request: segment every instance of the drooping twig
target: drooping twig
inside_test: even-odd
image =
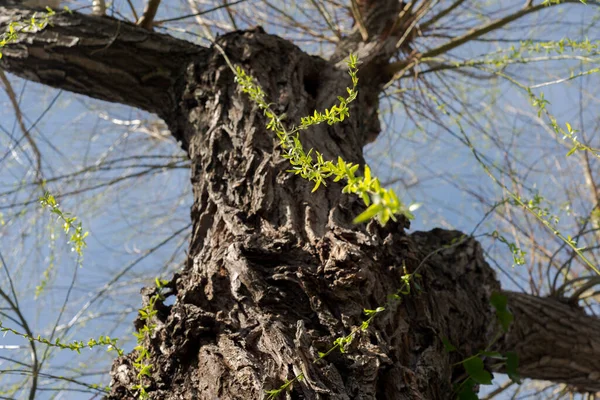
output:
[[[0,70],[0,80],[2,83],[10,101],[12,106],[15,111],[15,117],[23,135],[31,147],[35,158],[36,180],[40,182],[42,181],[42,166],[41,168],[42,159],[41,154],[34,139],[31,136],[29,131],[25,126],[23,119],[23,116],[16,94],[13,89],[11,84],[3,70]]]

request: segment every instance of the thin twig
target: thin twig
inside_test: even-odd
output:
[[[522,17],[531,13],[536,12],[549,7],[553,7],[555,5],[546,5],[540,4],[529,8],[521,9],[516,12],[472,29],[460,36],[453,38],[447,42],[438,47],[421,54],[422,58],[436,57],[462,45],[470,41],[502,27]],[[389,64],[386,68],[386,72],[394,76],[393,81],[397,78],[398,73],[407,70],[419,61],[411,60],[409,61],[403,60]],[[573,3],[579,3],[579,1],[573,0],[566,0],[560,4]]]
[[[155,25],[162,24],[166,22],[172,22],[199,16],[205,14],[224,8],[228,8],[228,7],[242,3],[249,0],[239,0],[229,3],[225,3],[206,10],[201,11],[186,15],[173,18],[166,19],[160,20],[155,22]]]
[[[134,19],[136,22],[139,18],[131,0],[127,0],[127,2],[131,10],[134,17]]]
[[[43,180],[42,167],[42,156],[36,143],[31,136],[29,131],[25,126],[23,119],[23,115],[16,95],[9,80],[3,70],[0,70],[0,79],[8,96],[15,113],[16,120],[24,136],[30,145],[35,157],[36,167],[36,179],[41,182]]]
[[[358,5],[356,0],[351,0],[351,10],[356,23],[361,34],[361,36],[364,42],[367,42],[368,40],[369,35],[364,22],[363,16]]]

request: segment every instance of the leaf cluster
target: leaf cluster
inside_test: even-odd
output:
[[[467,376],[455,389],[459,400],[476,400],[479,398],[475,391],[476,385],[491,385],[493,380],[493,374],[488,371],[485,364],[485,359],[491,359],[504,365],[505,372],[513,382],[520,384],[520,379],[517,369],[519,360],[518,355],[514,352],[507,352],[503,354],[496,351],[490,351],[489,348],[497,339],[500,335],[499,333],[487,349],[465,359],[459,363],[463,366]],[[511,323],[513,322],[514,316],[508,307],[508,301],[505,295],[495,292],[490,297],[490,303],[494,307],[499,324],[503,333],[507,332]],[[458,350],[445,338],[441,338],[447,352],[452,352]]]
[[[87,342],[81,341],[75,341],[68,343],[62,342],[59,337],[52,341],[44,338],[39,335],[36,337],[18,331],[14,329],[3,326],[0,320],[0,331],[13,334],[24,338],[32,342],[40,343],[48,346],[62,349],[76,351],[79,355],[82,349],[87,348],[91,349],[100,346],[108,346],[108,351],[116,351],[119,356],[123,355],[124,351],[117,346],[118,339],[103,335],[98,337],[98,339],[91,338]]]
[[[55,11],[48,7],[45,7],[47,11],[38,15],[38,13],[34,13],[30,20],[26,23],[18,21],[12,21],[9,25],[7,31],[4,33],[0,34],[0,49],[11,43],[16,42],[20,33],[26,33],[37,32],[43,29],[50,24],[50,18],[55,15]],[[0,50],[0,58],[2,58],[2,53]]]
[[[273,112],[266,100],[266,95],[260,86],[239,66],[235,68],[236,81],[244,93],[248,94],[251,99],[264,113],[268,120],[266,127],[277,135],[283,152],[282,156],[289,161],[292,166],[290,172],[314,183],[313,192],[317,190],[320,185],[326,185],[326,179],[333,178],[334,183],[344,179],[347,183],[342,192],[354,194],[361,198],[368,208],[354,219],[354,223],[362,223],[374,218],[383,226],[391,219],[396,221],[396,215],[403,215],[410,219],[414,218],[411,212],[402,203],[392,189],[384,189],[377,178],[371,176],[371,171],[367,164],[364,168],[364,176],[357,175],[358,165],[346,162],[339,156],[336,163],[325,159],[321,153],[312,149],[305,151],[300,139],[300,132],[312,126],[325,122],[330,125],[341,122],[350,115],[348,105],[357,98],[358,77],[357,58],[351,54],[347,62],[352,83],[352,87],[347,89],[347,97],[338,97],[339,103],[322,112],[315,110],[313,115],[301,118],[300,125],[287,129],[283,123],[286,115],[280,116]]]
[[[137,340],[137,344],[133,349],[139,354],[133,363],[133,366],[137,372],[136,376],[138,383],[132,386],[132,390],[137,391],[140,399],[145,399],[150,396],[146,390],[147,386],[144,383],[144,377],[151,377],[152,365],[150,362],[151,355],[150,351],[145,345],[146,338],[150,338],[156,329],[156,324],[152,323],[152,319],[157,313],[155,306],[156,302],[165,300],[163,290],[168,281],[155,278],[156,292],[149,300],[147,305],[139,310],[140,320],[144,321],[144,325],[134,335]]]
[[[72,246],[71,250],[77,253],[80,258],[83,256],[83,248],[88,247],[84,239],[88,236],[89,232],[83,232],[81,221],[75,224],[77,218],[66,212],[62,212],[54,196],[48,192],[45,192],[44,196],[40,197],[39,201],[42,206],[49,208],[51,213],[57,215],[63,222],[63,229],[65,233],[69,238],[68,241]],[[73,233],[69,236],[68,236],[72,229]]]

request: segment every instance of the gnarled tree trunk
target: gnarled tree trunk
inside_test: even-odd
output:
[[[191,216],[194,224],[187,266],[168,283],[176,302],[169,306],[157,304],[156,331],[145,344],[151,350],[152,377],[146,380],[151,399],[258,399],[301,373],[304,377],[285,394],[294,399],[451,399],[454,384],[465,377],[460,361],[488,347],[499,328],[488,297],[501,289],[477,242],[457,232],[438,230],[406,234],[407,220],[380,227],[375,224],[354,226],[352,219],[364,209],[359,199],[341,194],[341,184],[330,183],[311,194],[311,184],[290,173],[272,134],[265,129],[265,117],[238,87],[222,55],[214,48],[207,49],[112,20],[75,15],[58,15],[52,26],[34,34],[22,34],[16,43],[4,48],[0,67],[25,78],[110,101],[133,105],[160,114],[191,159],[194,200]],[[570,383],[584,391],[600,391],[600,340],[591,334],[600,331],[600,321],[556,300],[506,293],[517,320],[497,344],[500,351],[516,350],[520,358],[522,376]],[[257,29],[230,33],[217,40],[230,59],[256,78],[275,107],[291,121],[331,106],[350,83],[343,63],[309,56],[289,42]],[[388,77],[382,72],[391,52],[384,46],[354,46],[346,42],[339,47],[363,52],[358,100],[351,107],[351,117],[335,126],[320,125],[300,135],[305,148],[316,148],[328,159],[340,156],[348,162],[363,163],[362,146],[378,134],[377,98]],[[136,353],[114,361],[111,400],[135,397],[136,372],[132,366]],[[377,308],[402,286],[401,275],[417,272],[411,292],[376,317],[366,331],[357,330],[365,318],[362,310]],[[356,331],[344,354],[337,351],[318,361],[318,353],[330,350],[335,339]],[[0,6],[0,24],[31,17],[29,11]],[[458,349],[448,353],[441,339],[445,339]],[[153,291],[146,290],[146,302]]]

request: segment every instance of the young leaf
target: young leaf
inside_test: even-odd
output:
[[[442,337],[441,339],[445,349],[445,351],[449,353],[457,350],[455,346],[445,337]]]
[[[463,365],[466,371],[470,378],[477,383],[485,385],[489,385],[492,384],[492,375],[485,369],[484,364],[482,359],[478,357],[473,357],[464,361]]]
[[[519,375],[517,371],[518,365],[518,355],[514,352],[508,352],[505,354],[506,358],[506,371],[507,375],[511,378],[511,380],[518,384],[521,383]]]
[[[382,210],[383,206],[380,204],[372,204],[372,205],[368,207],[365,211],[356,217],[352,222],[356,224],[368,221],[376,215]]]

